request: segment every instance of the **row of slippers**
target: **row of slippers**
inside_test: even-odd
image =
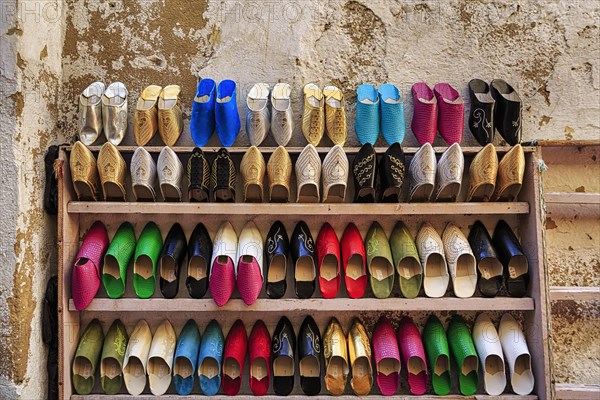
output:
[[[290,155],[283,146],[277,148],[266,163],[263,155],[257,147],[251,146],[241,159],[240,170],[243,183],[243,197],[245,202],[263,202],[265,173],[269,178],[269,202],[289,202],[291,195],[291,177],[294,169],[297,186],[296,202],[344,202],[350,170],[353,176],[355,191],[354,202],[398,202],[402,200],[402,189],[405,178],[405,156],[399,143],[390,146],[378,163],[375,148],[368,142],[360,150],[350,163],[342,147],[336,144],[322,161],[315,147],[309,144],[302,150],[293,168]],[[432,146],[427,142],[414,155],[409,166],[409,201],[456,201],[461,189],[465,160],[460,146],[455,143],[446,150],[438,161]],[[514,201],[522,188],[525,167],[525,155],[521,145],[516,145],[499,161],[494,145],[488,143],[475,157],[469,168],[470,183],[466,201]],[[127,166],[117,148],[109,142],[103,145],[97,159],[82,142],[75,142],[70,157],[70,166],[73,185],[79,200],[98,200],[98,174],[105,200],[126,200],[125,178]],[[163,147],[156,164],[150,153],[140,146],[133,155],[130,167],[133,192],[137,201],[156,201],[156,183],[157,177],[162,197],[168,201],[182,201],[184,168],[177,154],[169,147]],[[226,149],[220,149],[210,166],[206,156],[200,148],[195,148],[187,163],[188,197],[190,201],[234,202],[237,173],[236,165]],[[376,184],[378,175],[382,185]],[[379,185],[380,193],[375,192]]]
[[[521,142],[521,99],[512,86],[502,80],[493,80],[490,85],[478,78],[468,83],[471,106],[469,125],[471,132],[481,145],[492,143],[497,128],[508,144],[515,145]],[[437,83],[432,90],[425,82],[417,82],[412,87],[414,110],[411,128],[420,144],[433,143],[438,131],[447,144],[462,142],[464,126],[464,103],[458,91],[447,83]],[[236,82],[224,79],[217,85],[214,80],[207,78],[199,81],[192,107],[190,126],[191,136],[197,146],[205,146],[215,131],[224,147],[234,144],[241,126],[236,99]],[[107,87],[101,82],[94,82],[83,91],[79,99],[79,130],[81,140],[88,145],[93,144],[103,132],[109,142],[118,145],[125,137],[127,130],[128,91],[122,82],[114,82]],[[354,128],[360,142],[375,144],[380,133],[389,144],[403,143],[406,132],[403,97],[395,85],[387,83],[377,89],[369,84],[362,84],[357,89],[356,117]],[[294,128],[290,84],[277,83],[272,90],[267,83],[256,83],[247,95],[246,131],[251,145],[259,146],[271,131],[278,145],[285,146],[291,140]],[[133,135],[138,146],[144,146],[158,133],[166,146],[174,146],[183,131],[183,119],[179,85],[164,86],[150,85],[141,92],[134,114]],[[333,144],[344,145],[347,138],[345,103],[343,91],[332,85],[321,88],[312,82],[304,86],[304,110],[301,125],[302,133],[308,143],[317,146],[326,132]]]
[[[225,338],[218,322],[212,319],[202,335],[195,320],[188,320],[177,336],[171,322],[164,319],[153,334],[146,320],[139,320],[130,336],[121,320],[114,320],[105,336],[100,322],[94,318],[81,335],[72,366],[73,387],[79,395],[90,394],[94,387],[96,370],[99,363],[101,387],[106,394],[114,395],[120,392],[124,383],[128,394],[140,396],[148,385],[152,395],[166,394],[172,383],[178,395],[190,395],[194,389],[197,378],[203,395],[214,396],[221,390],[225,395],[237,395],[241,387],[247,355],[249,359],[249,386],[254,396],[264,396],[272,386],[275,395],[287,396],[293,391],[296,367],[299,371],[301,389],[306,396],[320,394],[323,381],[328,392],[333,395],[345,394],[348,378],[353,393],[360,396],[369,395],[375,383],[384,396],[396,396],[400,387],[400,371],[405,368],[410,392],[415,395],[425,395],[429,381],[436,395],[448,395],[451,391],[451,355],[458,368],[458,386],[461,394],[467,396],[476,395],[481,367],[485,392],[494,396],[504,393],[507,385],[506,362],[508,367],[512,390],[519,395],[529,395],[533,390],[535,381],[532,370],[530,354],[525,336],[518,322],[508,312],[501,317],[498,330],[487,314],[483,313],[476,318],[472,331],[461,316],[455,315],[451,320],[446,331],[441,321],[434,315],[430,316],[421,332],[411,318],[406,316],[399,321],[397,332],[387,317],[381,316],[370,335],[360,320],[355,318],[347,334],[337,319],[332,317],[322,337],[318,326],[310,315],[305,318],[296,336],[292,322],[285,316],[280,319],[272,335],[262,320],[256,321],[248,337],[244,323],[239,319],[233,324]]]
[[[429,222],[422,224],[415,238],[403,222],[398,222],[388,238],[378,221],[373,223],[364,237],[353,223],[348,224],[339,240],[331,224],[322,224],[315,242],[308,226],[302,220],[296,225],[290,239],[283,224],[277,220],[271,227],[265,239],[253,221],[247,222],[238,236],[230,222],[223,222],[212,241],[207,228],[201,223],[196,226],[188,241],[180,223],[174,223],[163,242],[160,230],[153,222],[147,223],[136,242],[134,227],[128,222],[121,224],[110,242],[105,226],[97,220],[89,229],[76,256],[72,274],[72,297],[77,310],[84,310],[98,293],[101,279],[109,298],[120,298],[125,294],[127,271],[133,259],[133,286],[138,298],[149,298],[154,294],[157,275],[162,295],[166,298],[177,297],[182,266],[187,255],[185,283],[191,298],[203,298],[209,288],[216,305],[224,307],[237,289],[245,304],[250,305],[257,300],[266,281],[266,293],[271,299],[283,298],[287,289],[287,259],[291,255],[294,272],[295,295],[299,298],[312,298],[318,284],[322,298],[328,299],[337,297],[343,282],[350,298],[363,298],[368,284],[376,298],[389,298],[394,288],[397,273],[401,294],[407,298],[416,298],[423,289],[427,297],[444,297],[451,281],[454,295],[461,298],[473,297],[478,287],[482,296],[495,297],[504,284],[510,296],[521,297],[526,295],[529,279],[528,261],[515,234],[504,220],[500,220],[496,226],[492,238],[480,220],[474,223],[467,238],[455,224],[448,222],[441,237]]]

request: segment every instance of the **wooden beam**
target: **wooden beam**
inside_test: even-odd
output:
[[[550,299],[553,301],[574,300],[575,301],[589,301],[600,300],[600,287],[586,287],[570,286],[566,287],[556,286],[551,286],[549,290],[550,294]]]
[[[537,400],[538,396],[532,395],[522,396],[511,394],[496,396],[478,394],[471,396],[462,396],[458,395],[438,396],[427,395],[423,396],[403,395],[396,395],[392,397],[395,400],[441,400],[439,399],[449,400]],[[312,400],[356,400],[357,398],[363,400],[379,400],[385,397],[378,395],[371,395],[358,397],[354,395],[344,395],[340,396],[322,395],[312,396],[308,397],[300,394],[292,394],[283,398],[287,400],[304,400],[309,397]],[[77,395],[72,395],[70,400],[129,400],[133,399],[140,400],[156,400],[157,397],[149,394],[145,394],[137,396],[125,395],[110,395],[93,394],[85,396]],[[181,400],[182,398],[196,400],[205,400],[209,398],[218,399],[231,399],[231,396],[219,395],[214,396],[194,395],[181,396],[172,394],[166,394],[158,397],[163,400]],[[281,396],[268,395],[260,397],[261,400],[282,400]],[[251,398],[252,395],[243,393],[238,395],[244,398]],[[347,388],[349,391],[349,384],[348,382]]]
[[[319,298],[309,299],[302,299],[288,298],[274,300],[270,299],[259,299],[250,306],[245,305],[241,299],[231,299],[224,307],[218,307],[212,299],[175,298],[173,299],[155,298],[146,299],[132,298],[109,299],[105,298],[95,298],[85,310],[85,312],[151,312],[218,312],[269,312],[273,313],[306,312],[323,313],[371,311],[375,312],[398,311],[449,311],[456,310],[467,311],[490,310],[534,310],[534,302],[532,298],[515,298],[507,297],[485,298],[455,298],[451,297],[439,298],[428,298],[421,297],[413,299],[398,298],[378,299],[371,298],[353,299],[346,298],[324,299]],[[69,310],[76,310],[72,299],[69,299]]]
[[[538,140],[532,143],[542,147],[572,147],[593,146],[600,146],[600,140]]]
[[[304,215],[371,215],[375,217],[385,215],[474,215],[489,214],[494,215],[517,214],[529,214],[529,204],[525,202],[469,203],[465,202],[457,203],[378,203],[374,204],[358,203],[330,203],[326,204],[318,203],[290,203],[284,204],[260,203],[188,203],[156,202],[152,203],[136,202],[69,202],[67,212],[75,214],[170,214],[235,215],[279,215],[283,214]]]
[[[555,386],[555,399],[560,400],[596,400],[600,399],[600,385],[596,384],[566,384],[562,383],[560,384],[556,383]]]

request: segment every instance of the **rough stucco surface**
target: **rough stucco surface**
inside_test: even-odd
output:
[[[179,144],[191,144],[188,124],[196,77],[233,78],[238,82],[238,105],[244,110],[244,97],[254,82],[284,82],[293,85],[294,111],[298,122],[302,111],[301,87],[312,80],[323,85],[332,82],[342,87],[348,102],[349,128],[354,122],[354,90],[359,83],[395,82],[405,95],[407,124],[413,111],[409,85],[421,79],[431,84],[446,80],[466,95],[466,84],[470,78],[505,78],[517,88],[524,100],[524,139],[600,139],[600,4],[592,0],[554,2],[465,0],[439,1],[268,1],[100,0],[63,2],[15,0],[2,2],[1,85],[3,92],[0,118],[1,170],[3,212],[0,229],[3,239],[0,275],[0,398],[39,398],[44,389],[44,354],[39,333],[39,302],[55,258],[53,222],[42,212],[43,152],[47,145],[71,139],[76,132],[77,95],[93,80],[125,82],[130,92],[130,115],[139,93],[147,84],[181,84],[186,127]],[[577,381],[580,377],[599,377],[597,365],[589,362],[559,364],[558,381]],[[593,266],[594,253],[581,250],[582,264]],[[557,259],[551,268],[569,277],[563,262]],[[594,269],[576,282],[594,284]],[[291,145],[305,143],[298,130]],[[547,238],[561,250],[560,236]],[[463,144],[475,144],[467,130]],[[555,232],[572,228],[561,221]],[[350,128],[349,146],[358,143]],[[248,144],[242,131],[237,144]],[[405,144],[417,144],[409,133]],[[587,246],[597,245],[598,235]],[[569,332],[562,324],[557,332]],[[573,351],[556,345],[558,351]],[[130,134],[124,144],[134,142]],[[270,137],[265,144],[275,143]]]

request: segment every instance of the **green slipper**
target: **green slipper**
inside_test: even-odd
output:
[[[462,394],[466,396],[470,396],[476,393],[478,386],[478,373],[479,361],[470,330],[461,316],[455,315],[449,325],[448,332],[450,347],[453,356],[459,368],[459,388]]]
[[[154,294],[156,278],[155,280],[157,263],[162,247],[162,236],[160,231],[155,223],[149,222],[144,228],[139,238],[135,251],[135,255],[133,271],[133,284],[136,295],[141,298],[149,298]]]
[[[436,395],[444,396],[449,394],[451,390],[450,361],[450,352],[446,333],[441,322],[436,316],[432,314],[427,321],[422,334],[423,341],[426,352],[428,358],[430,374],[432,379],[432,385]]]
[[[100,378],[102,388],[106,394],[113,395],[118,393],[121,389],[123,381],[122,367],[126,348],[128,340],[127,330],[121,321],[117,319],[112,324],[105,338],[102,353],[100,365]]]
[[[373,222],[365,238],[365,244],[367,255],[367,264],[370,276],[370,282],[373,293],[378,298],[387,298],[391,294],[394,283],[394,272],[392,255],[388,239],[381,225],[377,222]]]
[[[412,236],[403,222],[399,221],[395,226],[390,237],[390,244],[395,266],[399,276],[400,289],[403,296],[407,298],[414,298],[418,296],[422,285],[423,271],[420,261],[418,252]]]
[[[111,242],[105,255],[102,276],[103,285],[109,297],[114,299],[119,298],[125,293],[126,281],[127,268],[135,251],[136,243],[136,239],[133,226],[128,222],[124,222],[119,227]]]
[[[72,368],[72,379],[75,392],[80,395],[86,395],[91,393],[93,389],[95,380],[95,372],[100,356],[104,339],[104,336],[101,324],[97,319],[93,319],[87,326],[82,335],[77,348]]]

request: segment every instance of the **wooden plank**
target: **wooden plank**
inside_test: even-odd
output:
[[[534,310],[534,302],[532,298],[511,298],[507,297],[487,298],[469,298],[465,299],[444,297],[445,298],[423,298],[407,299],[403,298],[385,299],[366,298],[358,299],[339,298],[331,299],[259,299],[251,306],[245,305],[241,299],[231,299],[224,307],[218,307],[212,299],[202,299],[180,298],[170,299],[152,298],[148,299],[128,298],[114,299],[98,298],[94,299],[85,311],[90,312],[168,312],[189,311],[206,312],[236,312],[285,313],[300,312],[326,313],[362,311],[376,311],[380,312],[391,311],[448,311],[455,310],[466,311],[489,310]],[[72,298],[69,302],[69,310],[76,310]]]
[[[531,207],[530,213],[524,218],[520,218],[519,235],[523,249],[528,259],[529,264],[530,280],[528,295],[535,299],[535,310],[526,313],[524,328],[528,340],[529,348],[533,360],[532,365],[535,378],[535,387],[534,391],[541,399],[551,399],[551,383],[552,379],[550,345],[549,333],[550,329],[548,312],[549,304],[546,286],[548,279],[544,264],[544,242],[543,216],[541,208],[541,184],[539,175],[540,153],[526,154],[526,167],[523,185],[519,198],[529,203]]]
[[[81,202],[73,201],[68,204],[68,212],[76,214],[171,214],[238,215],[331,215],[370,215],[374,217],[381,215],[473,215],[491,214],[495,215],[516,214],[528,214],[530,205],[526,202],[472,203],[401,203],[389,204],[385,203],[367,204],[350,203],[328,204],[301,204],[297,203],[277,204],[264,203],[260,204],[244,203],[170,203],[160,202],[148,203],[126,202]]]
[[[567,205],[600,205],[600,193],[587,193],[565,192],[549,192],[543,194],[544,201],[546,205],[550,204]]]
[[[471,147],[462,147],[463,154],[468,155],[472,155],[478,153],[482,147],[474,146]],[[194,147],[182,146],[176,146],[171,148],[177,153],[191,153]],[[133,153],[137,148],[137,146],[118,146],[118,150],[122,153]],[[227,147],[229,153],[247,153],[248,147]],[[145,146],[144,149],[151,153],[159,153],[163,148],[163,146]],[[303,147],[285,147],[289,154],[299,154],[303,149]],[[360,149],[360,147],[344,147],[345,154],[356,154]],[[409,155],[417,152],[420,147],[403,147],[404,153]],[[277,147],[258,147],[263,154],[273,153]],[[204,152],[217,152],[221,147],[200,147]],[[513,147],[507,146],[496,147],[497,153],[505,153]],[[317,147],[318,153],[326,153],[330,151],[332,147]],[[441,154],[448,148],[444,146],[442,147],[433,147],[434,151]],[[522,146],[526,153],[535,151],[535,146]],[[383,154],[387,149],[387,147],[375,147],[375,152]],[[98,152],[102,146],[87,146],[93,152]],[[64,146],[65,151],[71,151],[72,146]]]
[[[555,399],[560,400],[562,399],[567,400],[595,400],[600,399],[600,385],[596,384],[561,384],[557,383],[555,386]]]
[[[573,300],[576,301],[591,301],[600,300],[600,287],[583,287],[573,286],[565,287],[557,286],[553,286],[549,288],[550,297],[551,301]]]
[[[532,395],[521,396],[509,394],[497,396],[493,396],[480,394],[472,396],[449,395],[447,396],[434,396],[430,395],[420,396],[406,395],[400,394],[392,397],[396,400],[411,400],[415,399],[424,400],[436,399],[455,400],[537,400],[538,396]],[[89,400],[93,399],[104,400],[129,400],[133,399],[140,400],[154,400],[158,399],[167,400],[180,400],[183,398],[188,399],[203,400],[210,397],[201,395],[188,395],[184,397],[173,394],[167,394],[159,397],[148,394],[143,394],[139,396],[123,395],[110,395],[92,394],[87,396],[75,395],[71,396],[71,400]],[[358,397],[353,395],[332,396],[328,395],[309,396],[308,398],[318,400],[329,400],[333,399],[346,400],[354,400],[359,399],[372,400],[386,398],[379,395],[371,395]],[[308,396],[291,394],[282,398],[292,400],[304,400]],[[282,396],[269,395],[260,397],[260,399],[273,400],[281,400]],[[223,399],[231,399],[231,396],[217,395],[209,398]],[[238,397],[242,397],[252,398],[252,395],[239,394]]]

